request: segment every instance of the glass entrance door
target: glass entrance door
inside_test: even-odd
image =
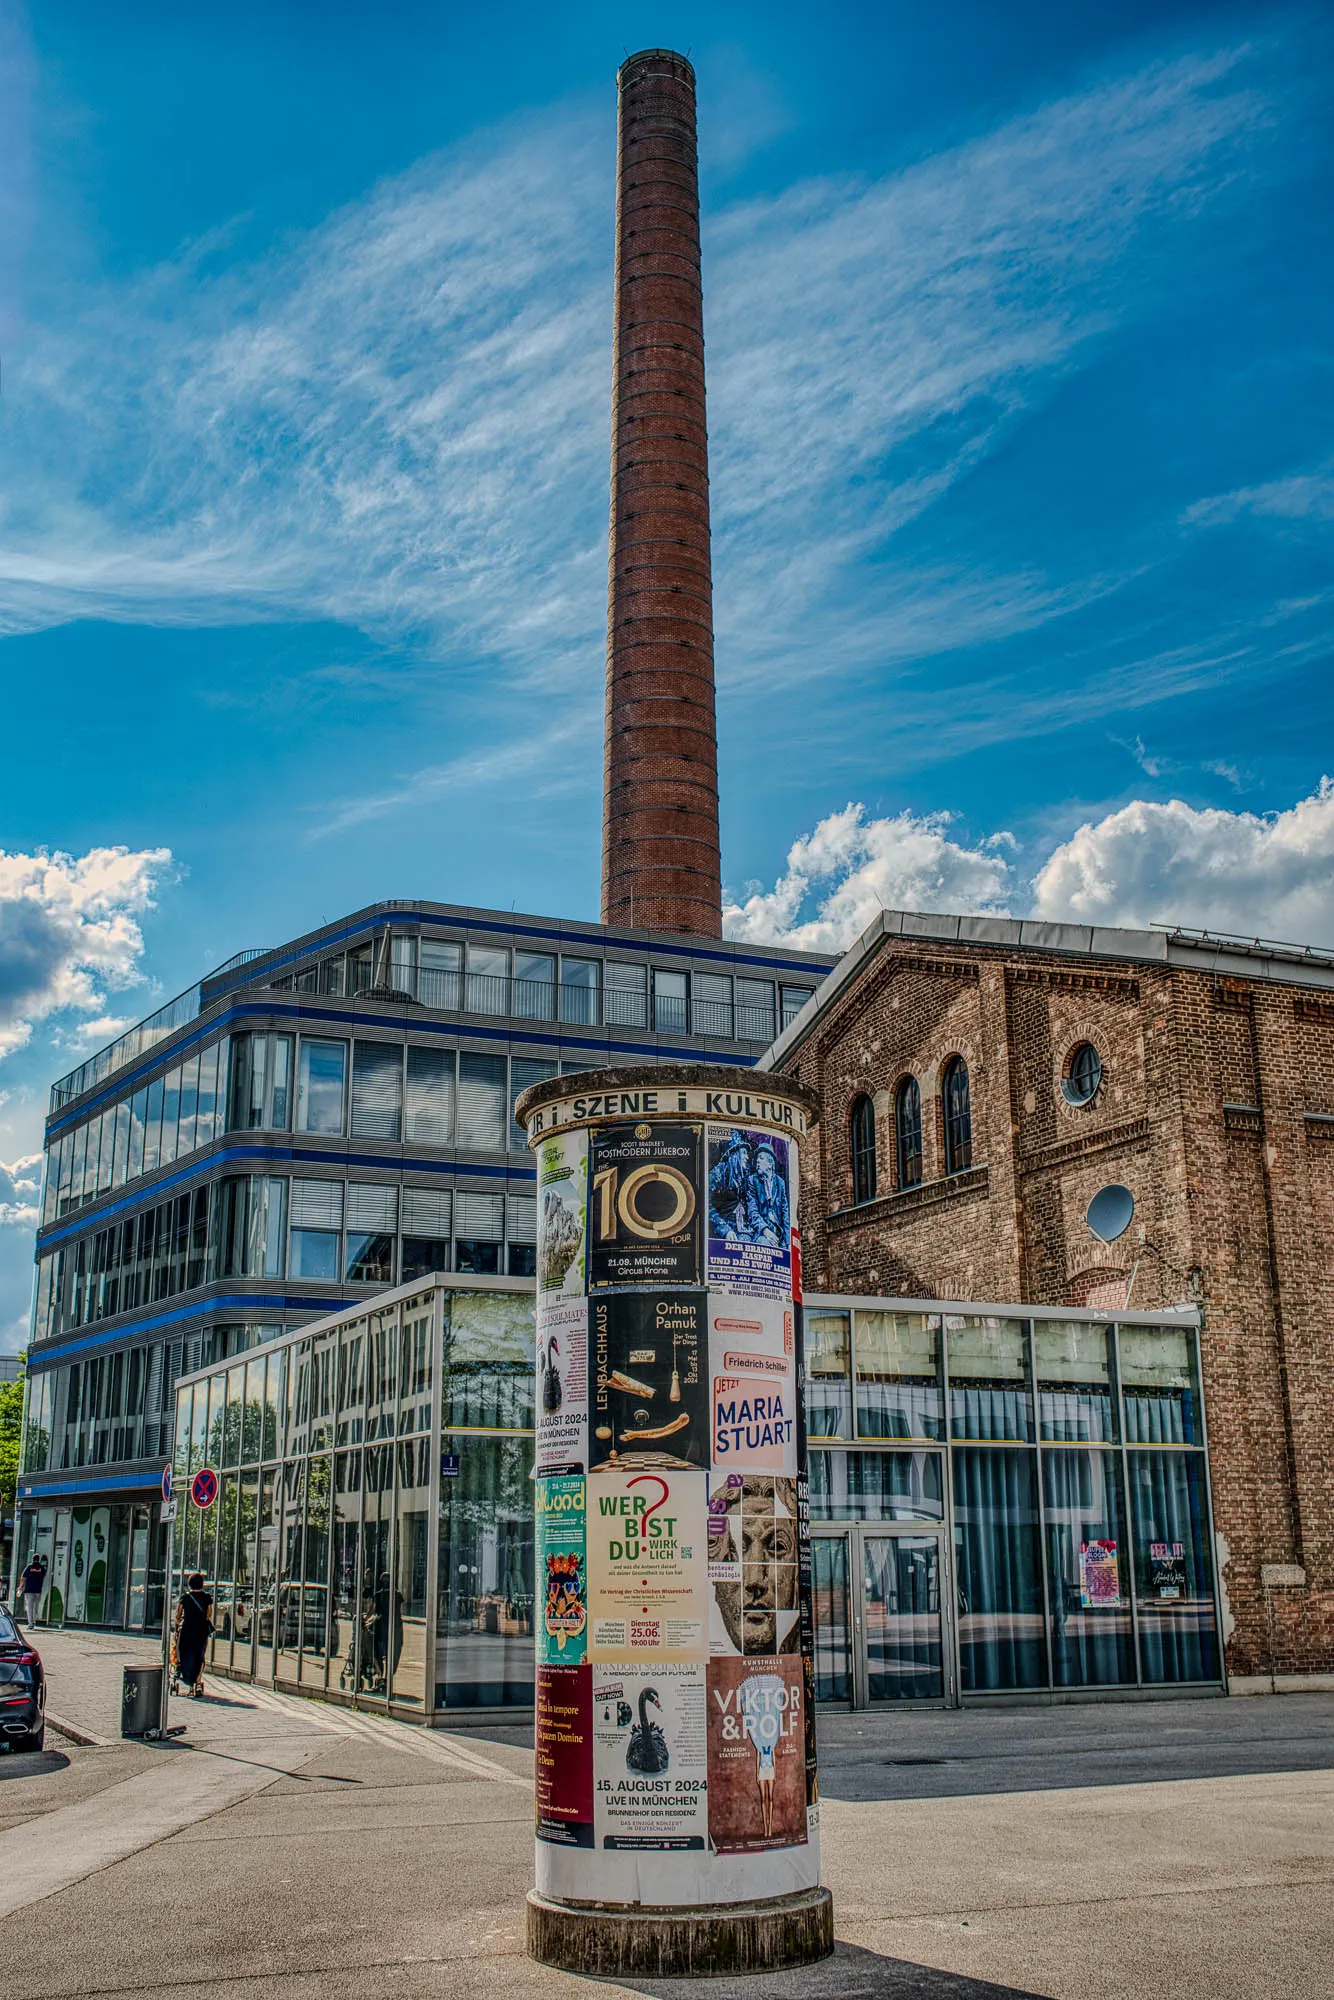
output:
[[[949,1616],[948,1556],[943,1532],[932,1529],[893,1530],[853,1525],[815,1533],[813,1542],[816,1699],[862,1706],[910,1702],[954,1705],[957,1700]]]

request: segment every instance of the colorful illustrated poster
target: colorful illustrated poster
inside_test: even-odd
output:
[[[538,1203],[538,1296],[553,1294],[581,1298],[585,1289],[587,1135],[582,1129],[556,1134],[542,1142],[537,1150]]]
[[[1123,1602],[1120,1591],[1117,1543],[1113,1541],[1095,1541],[1081,1544],[1079,1560],[1081,1605],[1085,1608],[1120,1606]]]
[[[590,1301],[589,1406],[589,1468],[641,1468],[708,1467],[709,1427],[706,1374],[706,1296],[701,1292],[664,1291],[597,1296]]]
[[[643,1122],[607,1126],[593,1132],[589,1144],[588,1215],[588,1288],[701,1284],[702,1205],[701,1192],[701,1126],[687,1123]]]
[[[585,1518],[585,1479],[581,1476],[540,1477],[534,1482],[536,1534],[536,1567],[540,1599],[536,1630],[536,1657],[539,1665],[578,1664],[585,1658],[588,1606]]]
[[[539,1294],[537,1313],[536,1471],[540,1473],[582,1472],[586,1467],[588,1439],[588,1305],[586,1299],[550,1298]]]
[[[586,1666],[538,1667],[536,1671],[535,1721],[536,1838],[557,1845],[593,1848],[594,1842],[591,1669]]]
[[[1185,1594],[1186,1586],[1185,1551],[1183,1543],[1179,1542],[1151,1542],[1150,1549],[1151,1588],[1160,1600],[1179,1599]]]
[[[608,1471],[589,1480],[586,1518],[590,1620],[588,1658],[631,1660],[636,1656],[670,1660],[702,1660],[707,1654],[708,1591],[705,1560],[707,1474],[697,1471],[651,1472]]]
[[[594,1813],[596,1843],[599,1849],[678,1851],[705,1849],[709,1830],[705,1667],[656,1663],[592,1668]]]
[[[792,1254],[790,1172],[797,1158],[793,1142],[763,1130],[711,1125],[707,1129],[708,1224],[707,1281],[710,1287],[749,1295],[792,1298]]]
[[[796,1479],[764,1474],[714,1474],[710,1484],[707,1537],[710,1606],[709,1644],[712,1655],[797,1655],[801,1647],[799,1537]]]
[[[771,1471],[793,1477],[797,1467],[797,1427],[794,1307],[785,1300],[745,1300],[725,1295],[712,1295],[708,1305],[711,1396],[712,1465],[715,1471]]]
[[[708,1764],[710,1841],[718,1853],[750,1852],[807,1842],[807,1772],[801,1661],[788,1657],[711,1660],[708,1667]]]

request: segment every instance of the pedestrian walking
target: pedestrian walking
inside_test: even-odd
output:
[[[48,1566],[45,1555],[38,1555],[30,1559],[22,1574],[21,1588],[25,1603],[26,1623],[30,1628],[36,1624],[41,1601],[45,1588]]]
[[[213,1599],[205,1589],[203,1573],[195,1572],[188,1579],[187,1588],[176,1608],[174,1626],[178,1679],[194,1698],[204,1698],[202,1674],[208,1639],[214,1629],[212,1617]]]

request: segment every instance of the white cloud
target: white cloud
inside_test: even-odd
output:
[[[1132,927],[1163,921],[1334,947],[1334,785],[1325,777],[1315,792],[1290,808],[1268,815],[1193,807],[1177,799],[1162,804],[1136,800],[1097,822],[1083,825],[1049,857],[1034,879],[1033,911],[1039,916]]]
[[[40,1192],[41,1174],[43,1155],[39,1152],[7,1163],[0,1159],[0,1227],[13,1226],[33,1229],[39,1220],[38,1196]]]
[[[1211,526],[1227,524],[1246,514],[1296,522],[1301,521],[1319,524],[1334,520],[1334,472],[1324,470],[1311,474],[1296,475],[1202,499],[1187,510],[1182,518],[1190,525]]]
[[[167,848],[134,851],[119,846],[93,849],[81,856],[41,851],[31,854],[0,852],[0,1059],[27,1043],[34,1023],[62,1010],[93,1015],[104,1006],[105,990],[134,983],[144,943],[137,918],[153,906],[154,893],[172,858]]]
[[[1008,910],[1052,920],[1141,928],[1157,921],[1334,947],[1334,782],[1325,778],[1314,793],[1283,811],[1267,815],[1138,800],[1080,827],[1043,859],[1027,892],[1002,854],[1013,842],[1004,832],[969,845],[950,838],[948,814],[866,820],[864,807],[852,803],[793,844],[784,871],[771,891],[756,884],[724,913],[728,936],[830,951],[847,948],[883,908],[960,914]]]
[[[852,804],[821,821],[811,835],[798,839],[789,850],[785,871],[771,891],[752,885],[744,899],[724,909],[724,934],[749,941],[780,941],[811,950],[835,950],[848,946],[883,909],[934,910],[1001,910],[1010,891],[1011,869],[999,852],[1004,835],[972,848],[949,838],[950,814],[918,816],[906,812],[890,818],[866,820],[864,806]]]
[[[7,456],[0,466],[0,617],[16,630],[87,616],[158,622],[329,616],[491,678],[496,665],[542,699],[584,696],[604,617],[612,134],[605,120],[561,120],[421,164],[250,269],[211,276],[205,246],[146,276],[64,301],[57,325],[31,329],[6,358]],[[883,181],[825,179],[705,219],[720,670],[724,685],[893,668],[946,649],[1031,629],[1115,587],[1120,578],[900,570],[881,560],[897,530],[946,493],[1140,295],[1123,281],[1130,247],[1221,189],[1265,114],[1227,55],[1160,66],[1055,103]],[[1000,683],[965,705],[992,734],[1029,711]],[[366,803],[373,813],[420,794],[411,776]],[[1108,673],[1105,706],[1126,696]]]

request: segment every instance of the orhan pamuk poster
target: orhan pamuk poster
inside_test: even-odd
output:
[[[589,1403],[589,1470],[615,1465],[624,1468],[708,1467],[709,1431],[705,1294],[668,1290],[595,1296],[590,1300]]]
[[[713,1289],[790,1298],[792,1293],[792,1241],[791,1171],[795,1163],[795,1143],[761,1129],[712,1125],[707,1128],[707,1283]]]

